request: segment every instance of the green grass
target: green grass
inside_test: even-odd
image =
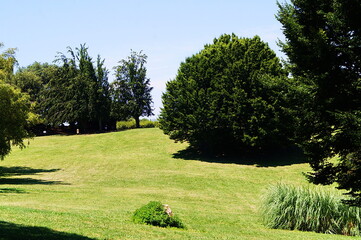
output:
[[[11,155],[0,163],[0,239],[22,239],[23,231],[27,234],[25,239],[39,239],[39,234],[45,239],[241,239],[352,239],[350,237],[295,231],[267,229],[262,223],[260,212],[261,196],[270,183],[277,182],[306,185],[302,172],[309,170],[308,165],[290,158],[296,164],[288,165],[284,160],[277,162],[277,158],[264,157],[264,161],[272,159],[273,163],[259,164],[259,159],[240,163],[235,159],[197,159],[180,151],[186,149],[186,144],[174,143],[157,128],[149,128],[103,134],[41,137],[35,138],[27,149],[23,150],[14,149]],[[164,228],[132,223],[133,212],[150,201],[159,201],[170,206],[182,220],[188,229]]]

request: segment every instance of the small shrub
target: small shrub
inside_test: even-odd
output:
[[[133,221],[136,223],[141,223],[162,227],[170,227],[185,228],[185,227],[181,220],[176,216],[171,213],[172,214],[166,213],[166,209],[162,203],[156,201],[152,201],[137,210],[136,210],[133,216]]]
[[[158,121],[154,121],[146,119],[142,119],[141,118],[140,123],[141,128],[152,128],[159,127],[159,123]]]
[[[122,130],[131,129],[135,128],[135,120],[133,119],[126,121],[117,121],[116,125],[116,129],[118,130]]]
[[[132,129],[136,128],[136,123],[134,119],[131,119],[127,121],[117,121],[116,126],[117,130],[123,130]],[[154,128],[159,126],[159,125],[158,121],[154,121],[146,119],[141,119],[140,122],[140,127],[143,128]]]
[[[296,187],[283,184],[278,184],[270,187],[264,197],[264,204],[262,207],[263,216],[267,226],[276,229],[283,229],[320,232],[320,233],[341,234],[347,235],[360,236],[361,224],[360,208],[347,206],[341,202],[342,196],[336,193],[328,192],[323,189],[319,188]]]

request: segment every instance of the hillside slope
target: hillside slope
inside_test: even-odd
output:
[[[39,137],[30,141],[29,147],[24,150],[14,149],[11,155],[0,163],[0,239],[168,239],[350,239],[350,237],[292,231],[266,229],[262,224],[259,216],[260,196],[268,184],[281,181],[297,184],[307,184],[301,173],[309,169],[306,163],[290,158],[295,164],[288,164],[282,156],[249,161],[233,159],[197,159],[180,151],[186,148],[186,144],[174,143],[158,129],[139,129],[119,132],[92,135]],[[153,200],[168,204],[187,226],[187,230],[167,229],[131,223],[131,217],[135,209]],[[267,164],[256,164],[263,161]]]

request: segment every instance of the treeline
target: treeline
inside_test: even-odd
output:
[[[110,84],[108,80],[109,71],[104,64],[104,60],[99,55],[94,59],[89,55],[88,48],[84,45],[74,49],[67,47],[67,54],[59,53],[53,64],[36,62],[27,67],[22,67],[6,82],[21,89],[21,91],[28,94],[34,106],[33,111],[38,117],[38,122],[31,128],[35,132],[40,133],[45,129],[58,128],[67,125],[70,130],[75,133],[75,128],[83,132],[91,132],[115,129],[116,121],[134,118],[139,126],[139,117],[152,115],[152,102],[150,82],[146,75],[146,65],[147,56],[141,52],[139,53],[132,51],[128,58],[120,61],[118,66],[115,66],[115,80]]]

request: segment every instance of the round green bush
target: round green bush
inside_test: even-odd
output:
[[[290,101],[297,92],[290,81],[289,81],[280,61],[266,43],[257,36],[253,38],[240,38],[235,35],[226,34],[214,40],[213,44],[208,44],[198,53],[188,58],[180,65],[177,76],[166,84],[166,92],[162,95],[163,107],[159,119],[160,127],[172,140],[183,142],[188,142],[191,147],[202,153],[220,155],[234,152],[257,151],[261,149],[273,149],[277,147],[284,147],[289,145],[294,136],[296,120],[293,114]]]
[[[170,227],[185,228],[185,227],[181,220],[171,212],[167,212],[167,207],[160,202],[155,201],[151,201],[151,202],[136,210],[133,216],[133,222],[137,223],[141,223],[162,227]]]

